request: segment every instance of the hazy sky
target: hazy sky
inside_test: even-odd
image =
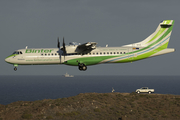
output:
[[[0,75],[61,75],[67,73],[75,75],[179,75],[180,69],[179,65],[180,57],[179,47],[180,43],[179,32],[178,27],[180,27],[180,0],[174,0],[171,1],[167,0],[112,0],[114,1],[106,0],[30,0],[0,0],[0,48],[1,52],[0,63],[1,67],[0,71]],[[11,55],[15,50],[25,48],[26,45],[30,48],[57,47],[57,37],[60,37],[60,41],[64,36],[66,44],[73,41],[83,43],[91,41],[99,44],[96,46],[104,46],[107,44],[110,46],[120,46],[141,41],[154,32],[160,22],[160,21],[169,19],[176,20],[168,47],[177,49],[175,52],[130,63],[106,64],[101,64],[88,67],[86,71],[79,71],[78,66],[56,65],[39,65],[19,66],[17,71],[13,70],[13,65],[7,63],[3,60],[8,56]]]

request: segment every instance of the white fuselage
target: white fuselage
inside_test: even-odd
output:
[[[76,58],[89,57],[106,56],[118,55],[122,54],[126,54],[131,51],[132,51],[132,47],[131,49],[127,47],[97,47],[96,49],[91,51],[92,52],[87,53],[85,52],[81,53],[77,53],[72,51],[67,53],[64,58],[63,51],[58,49],[59,48],[38,48],[20,49],[16,51],[22,51],[22,54],[15,55],[10,57],[6,58],[6,61],[13,64],[17,64],[21,65],[21,64],[25,65],[32,64],[61,64],[68,60]]]
[[[39,48],[33,49],[35,48],[23,49],[16,50],[22,52],[22,54],[14,55],[11,56],[7,58],[6,59],[5,61],[12,64],[25,65],[29,65],[54,64],[61,64],[68,60],[82,58],[87,57],[85,58],[96,57],[114,56],[118,56],[120,55],[127,56],[130,60],[134,60],[132,58],[128,53],[135,51],[137,50],[130,47],[97,47],[96,49],[91,51],[92,52],[86,53],[87,52],[81,53],[72,52],[67,53],[64,57],[63,52],[63,51],[57,48]],[[149,57],[155,56],[172,52],[174,52],[174,49],[167,48]],[[104,63],[107,61],[102,61],[99,63]],[[137,57],[135,53],[133,57]],[[143,48],[139,48],[138,50],[141,49]]]

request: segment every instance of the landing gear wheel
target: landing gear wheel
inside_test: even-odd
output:
[[[17,69],[17,67],[14,67],[14,71],[18,70]]]
[[[87,68],[87,66],[84,66],[82,68],[84,72]]]
[[[141,91],[136,92],[139,94],[140,92]]]
[[[151,91],[147,92],[150,94],[151,94]]]
[[[82,67],[80,66],[79,65],[79,70],[82,71]]]
[[[82,63],[79,64],[79,69],[80,71],[84,71],[87,70],[87,66]]]

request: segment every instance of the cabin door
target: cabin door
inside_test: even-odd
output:
[[[133,46],[128,48],[129,52],[128,51],[129,59],[129,60],[133,61],[135,56],[135,54],[131,52],[135,51],[134,50],[133,47],[134,49],[134,44],[131,45]]]

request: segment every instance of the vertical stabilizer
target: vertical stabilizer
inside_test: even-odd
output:
[[[154,44],[154,45],[159,43],[159,42],[163,43],[161,42],[164,41],[162,46],[162,47],[167,48],[168,44],[170,38],[174,23],[174,20],[165,20],[161,22],[158,26],[154,33],[153,33],[148,37],[144,40],[140,42],[127,45],[124,46],[140,47],[146,47],[152,44]]]

